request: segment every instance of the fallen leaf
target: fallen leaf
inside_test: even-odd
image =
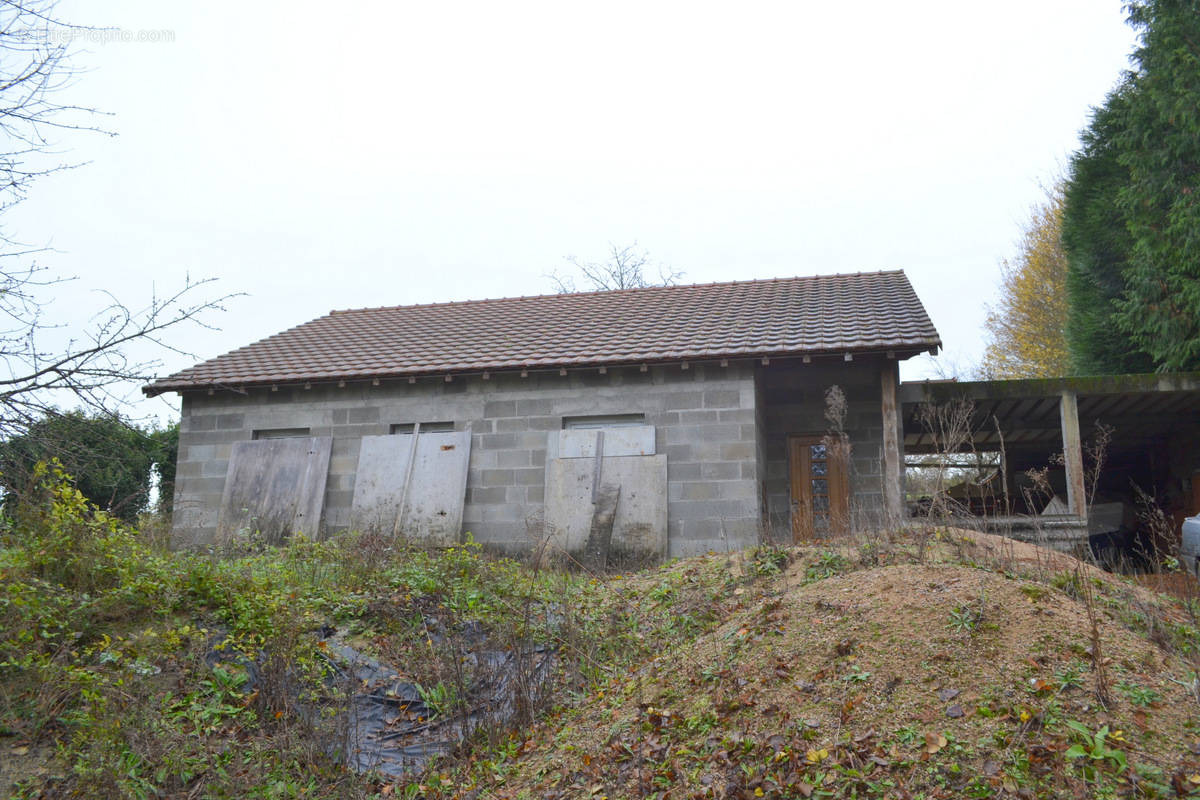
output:
[[[947,738],[943,734],[926,733],[924,738],[926,743],[925,752],[929,754],[933,754],[938,752],[948,744]]]

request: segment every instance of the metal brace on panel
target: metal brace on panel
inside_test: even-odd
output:
[[[398,537],[403,530],[408,504],[408,498],[413,476],[421,423],[417,422],[414,426],[411,446],[405,478],[401,496],[400,508],[397,517],[393,533],[394,538]]]

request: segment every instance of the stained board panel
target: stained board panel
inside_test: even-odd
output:
[[[356,475],[351,514],[351,528],[366,532],[401,535],[417,543],[441,547],[457,543],[460,537],[471,441],[470,432],[461,431],[363,437]]]
[[[599,433],[603,432],[603,456],[634,456],[655,454],[655,427],[651,425],[638,425],[634,426],[607,427],[600,429],[569,429],[552,432],[549,437],[547,458],[594,458]]]
[[[362,437],[355,479],[351,513],[351,529],[362,532],[393,534],[398,521],[404,485],[412,455],[413,435],[377,435]]]
[[[318,535],[324,499],[332,442],[331,437],[297,437],[238,442],[232,447],[218,519],[217,542],[224,543],[239,535],[257,535],[270,544],[283,543],[295,532],[313,539]]]
[[[545,510],[545,523],[553,548],[576,557],[587,547],[595,507],[593,500],[596,486],[620,486],[612,532],[610,563],[634,565],[648,563],[665,557],[667,550],[667,459],[665,455],[643,456],[604,456],[600,461],[600,476],[595,475],[597,460],[593,458],[559,458],[548,461]]]

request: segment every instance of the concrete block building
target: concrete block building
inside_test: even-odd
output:
[[[154,382],[145,393],[180,392],[183,402],[173,536],[177,546],[197,547],[250,530],[275,541],[299,531],[314,537],[345,529],[375,530],[437,545],[459,541],[467,534],[495,551],[521,552],[545,535],[568,552],[583,552],[604,517],[615,558],[642,560],[748,546],[768,535],[791,539],[838,528],[893,520],[902,514],[902,438],[897,394],[899,361],[940,348],[939,336],[903,272],[891,271],[338,311]]]

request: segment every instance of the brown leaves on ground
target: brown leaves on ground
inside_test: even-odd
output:
[[[512,775],[478,790],[478,797],[609,798],[640,797],[703,798],[846,796],[911,797],[1006,796],[1069,796],[1103,781],[1126,792],[1138,775],[1095,747],[1079,757],[1072,748],[1083,741],[1067,720],[1093,732],[1108,726],[1107,746],[1164,783],[1200,773],[1200,703],[1182,678],[1195,666],[1165,643],[1150,640],[1137,618],[1155,614],[1182,625],[1182,611],[1157,595],[1062,556],[983,537],[955,545],[973,551],[969,562],[986,563],[980,553],[1005,551],[1004,570],[951,563],[897,563],[813,580],[806,570],[819,553],[800,550],[784,573],[765,580],[730,582],[726,620],[714,630],[661,654],[536,728]],[[1101,643],[1110,680],[1131,689],[1103,706],[1096,699],[1087,608],[1073,588],[1079,580],[1093,581]]]

